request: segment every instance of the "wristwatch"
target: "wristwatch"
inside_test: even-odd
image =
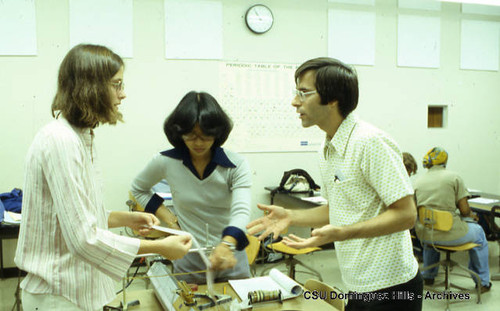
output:
[[[221,243],[227,245],[232,252],[234,252],[236,249],[236,245],[233,243],[228,241],[222,240]]]

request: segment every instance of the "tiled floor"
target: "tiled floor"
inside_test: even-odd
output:
[[[500,302],[500,281],[493,281],[493,286],[491,291],[482,295],[482,304],[476,304],[477,295],[474,292],[474,284],[470,278],[457,275],[454,270],[452,273],[452,282],[464,287],[468,288],[471,293],[470,300],[455,302],[451,304],[450,309],[455,310],[494,311],[499,310]],[[301,261],[310,265],[322,273],[325,282],[343,290],[347,289],[341,279],[334,250],[326,250],[308,255],[302,255],[298,257]],[[12,310],[15,300],[14,295],[17,282],[16,278],[4,279],[0,281],[0,311],[8,311]],[[498,262],[499,250],[498,243],[489,242],[490,260],[490,271],[495,272],[499,272],[499,266]],[[424,299],[423,304],[423,310],[445,310],[446,305],[446,301],[435,299]],[[452,255],[452,259],[456,260],[462,264],[467,265],[468,256],[464,253],[457,253]],[[297,281],[304,283],[311,276],[298,272],[296,276]],[[140,281],[134,281],[131,288],[144,288],[144,283]],[[436,285],[445,278],[441,272],[436,280]],[[424,294],[428,293],[432,295],[430,288],[424,288]],[[257,267],[258,272],[265,268],[265,264]],[[436,287],[437,292],[443,288]],[[121,285],[117,283],[117,288]]]

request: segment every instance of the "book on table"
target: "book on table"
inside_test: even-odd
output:
[[[302,286],[292,279],[278,270],[274,268],[270,270],[269,274],[270,275],[246,279],[230,280],[228,282],[239,297],[242,302],[249,304],[248,292],[251,292],[260,290],[267,291],[274,291],[279,290],[281,291],[282,299],[284,300],[300,296],[303,292]]]

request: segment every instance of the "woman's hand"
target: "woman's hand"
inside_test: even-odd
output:
[[[181,235],[177,236],[170,236],[160,240],[155,240],[158,244],[157,248],[156,246],[157,253],[170,260],[174,260],[179,259],[186,255],[191,247],[192,243],[191,236],[187,235]]]
[[[258,208],[264,211],[265,216],[259,218],[249,223],[246,227],[249,235],[253,235],[262,232],[258,239],[261,241],[271,234],[275,237],[277,237],[290,225],[291,221],[290,211],[279,206],[259,204],[257,204]]]
[[[212,252],[210,256],[211,268],[214,270],[223,270],[232,268],[236,265],[237,261],[232,250],[226,244],[220,243]]]
[[[146,236],[151,233],[155,229],[151,229],[153,225],[159,225],[160,223],[159,219],[154,215],[149,213],[141,212],[130,212],[127,221],[126,226],[138,232],[142,236]]]

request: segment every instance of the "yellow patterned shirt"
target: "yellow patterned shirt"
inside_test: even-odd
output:
[[[329,223],[336,226],[344,226],[365,221],[375,217],[384,212],[391,204],[404,197],[412,194],[413,190],[402,160],[402,155],[395,141],[382,131],[350,114],[342,123],[332,139],[326,139],[320,151],[320,166],[323,182],[323,196],[327,198],[329,203]],[[336,252],[343,280],[350,291],[361,292],[369,292],[404,283],[414,278],[418,270],[418,264],[413,255],[411,240],[409,230],[372,238],[353,239],[335,243]]]

